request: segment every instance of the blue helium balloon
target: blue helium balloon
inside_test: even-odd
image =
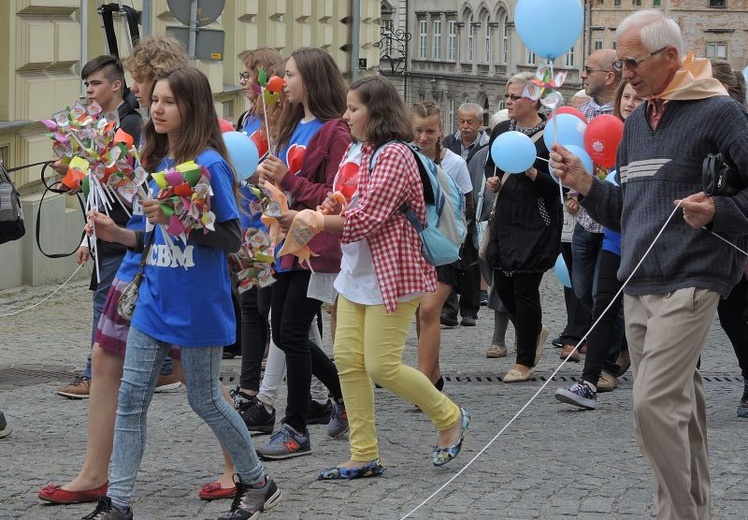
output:
[[[585,149],[579,147],[574,145],[566,145],[565,148],[573,155],[579,158],[588,174],[594,174],[594,165],[593,161]]]
[[[549,120],[545,126],[545,131],[543,137],[546,147],[550,150],[552,145],[557,142],[566,147],[569,145],[577,146],[584,149],[584,134],[587,124],[577,117],[571,114],[561,113],[563,114],[556,114]]]
[[[607,182],[612,184],[616,186],[620,186],[619,185],[617,178],[617,170],[611,170],[607,175],[604,180],[604,182]]]
[[[515,25],[519,36],[524,45],[539,56],[552,60],[566,52],[570,49],[582,34],[584,19],[583,7],[580,0],[519,0],[516,5],[515,16]]]
[[[571,288],[572,286],[568,269],[563,258],[562,254],[559,254],[555,263],[554,268],[554,273],[559,281],[564,287]]]
[[[256,146],[249,136],[241,132],[231,131],[222,134],[231,162],[239,178],[244,181],[251,177],[258,167],[259,161],[259,154]]]
[[[491,147],[491,156],[495,164],[502,170],[511,174],[518,174],[523,173],[529,169],[535,161],[537,151],[535,146],[530,137],[520,132],[514,131],[509,131],[503,133],[496,138]]]

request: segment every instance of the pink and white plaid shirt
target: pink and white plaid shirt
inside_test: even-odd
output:
[[[398,297],[420,292],[434,292],[436,288],[436,271],[421,255],[421,239],[399,208],[405,201],[422,223],[426,222],[425,205],[419,171],[412,152],[403,143],[391,143],[384,146],[377,156],[373,170],[369,173],[369,166],[374,147],[370,145],[363,145],[358,189],[359,195],[358,205],[345,213],[346,219],[341,237],[342,244],[367,239],[372,253],[374,267],[386,310],[390,313],[396,311]]]

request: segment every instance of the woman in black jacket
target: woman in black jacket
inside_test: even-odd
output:
[[[486,258],[494,273],[493,291],[495,291],[511,315],[515,325],[517,344],[516,365],[503,377],[506,383],[530,380],[533,375],[533,368],[541,357],[543,344],[549,331],[543,326],[539,287],[544,272],[552,267],[559,253],[562,222],[562,210],[557,183],[548,171],[548,151],[542,139],[546,121],[543,115],[538,112],[541,103],[522,96],[526,82],[535,77],[528,72],[511,77],[507,84],[505,98],[510,120],[497,125],[492,133],[489,148],[500,134],[509,131],[517,131],[529,136],[535,143],[538,158],[530,169],[520,174],[508,175],[496,167],[490,154],[486,164],[487,187],[498,193]]]

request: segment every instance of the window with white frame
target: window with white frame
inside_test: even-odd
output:
[[[448,98],[448,108],[446,114],[446,120],[444,126],[447,132],[451,132],[455,125],[455,98]]]
[[[447,53],[447,61],[456,61],[457,41],[457,25],[456,21],[452,20],[448,22],[448,30]]]
[[[706,45],[706,58],[718,58],[727,59],[727,46],[726,42],[708,42]]]
[[[509,32],[508,21],[508,17],[505,13],[500,16],[501,23],[502,45],[502,58],[501,60],[502,64],[506,64],[508,61]]]
[[[434,33],[433,42],[433,60],[442,60],[442,20],[434,20],[433,23],[433,29]]]
[[[536,60],[536,56],[535,53],[528,48],[526,48],[526,54],[525,52],[526,59],[526,63],[531,65],[535,64]]]
[[[487,12],[482,21],[482,24],[484,28],[484,38],[485,42],[484,49],[484,59],[485,63],[491,63],[491,37],[490,16]]]
[[[427,59],[427,50],[428,34],[427,30],[428,28],[428,24],[427,20],[419,20],[419,59]]]
[[[574,67],[574,47],[571,47],[565,54],[565,58],[564,63],[565,63],[565,67]]]
[[[475,29],[474,25],[473,16],[471,15],[468,21],[468,33],[467,42],[466,57],[468,62],[472,62],[474,59],[474,43]]]

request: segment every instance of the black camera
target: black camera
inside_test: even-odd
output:
[[[728,161],[720,152],[716,154],[710,154],[704,159],[702,169],[702,182],[704,191],[710,196],[732,196],[743,190],[745,186],[743,180],[734,166],[731,165]]]

